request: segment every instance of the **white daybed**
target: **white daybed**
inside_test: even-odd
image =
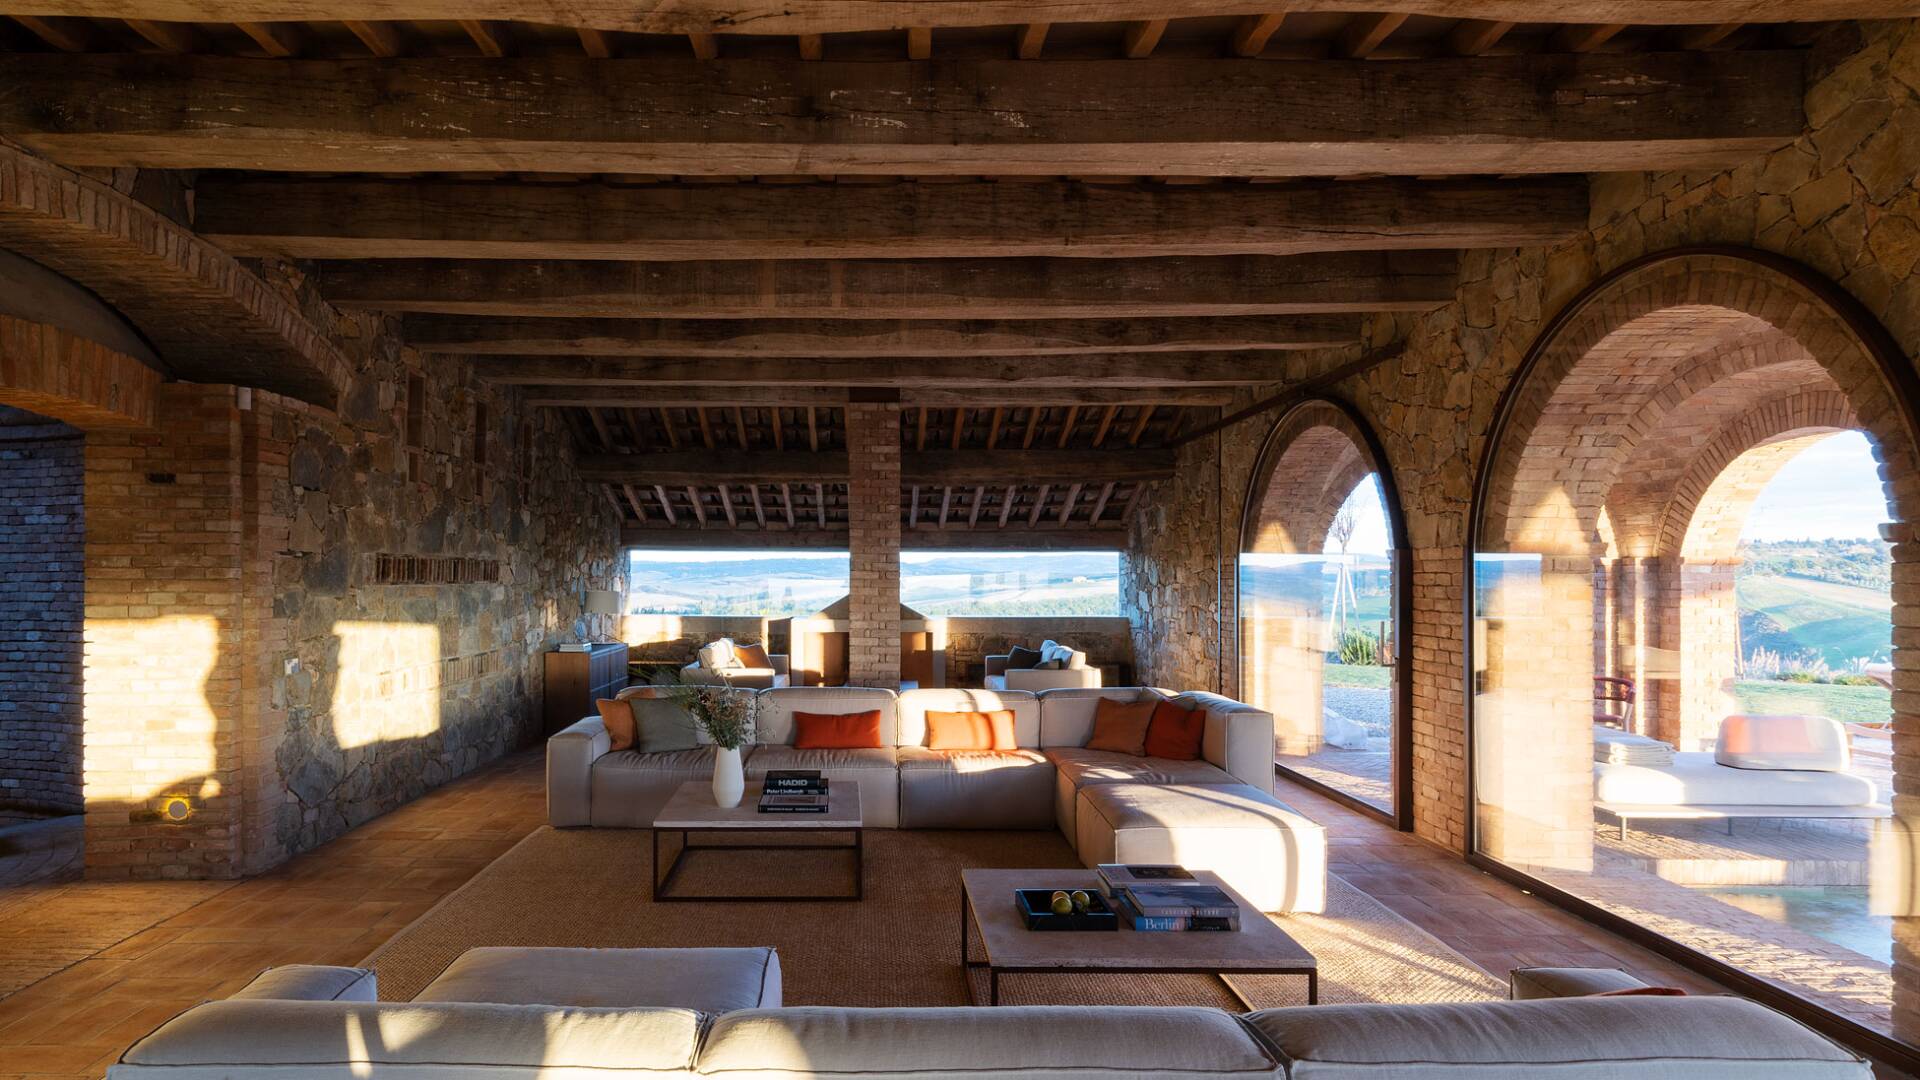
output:
[[[1623,840],[1632,820],[1726,820],[1730,834],[1734,818],[1872,819],[1891,816],[1872,781],[1849,772],[1850,752],[1844,727],[1826,717],[1735,715],[1723,722],[1713,752],[1674,753],[1667,744],[1615,731],[1596,733],[1594,792],[1596,813],[1619,822]]]

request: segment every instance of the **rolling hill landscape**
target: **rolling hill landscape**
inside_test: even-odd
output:
[[[1769,541],[1748,545],[1737,583],[1743,650],[1750,657],[1756,649],[1765,649],[1790,662],[1815,657],[1840,670],[1857,657],[1884,662],[1890,658],[1891,620],[1890,557],[1884,542],[1876,540]]]

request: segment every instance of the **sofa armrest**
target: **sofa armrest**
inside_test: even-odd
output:
[[[294,964],[268,968],[229,998],[313,1001],[378,1001],[375,971],[365,968]]]
[[[1647,988],[1648,984],[1623,970],[1612,968],[1548,967],[1513,968],[1510,972],[1510,999],[1525,1000],[1587,996],[1623,990]]]
[[[547,744],[547,799],[550,826],[559,827],[585,826],[591,823],[591,772],[594,761],[610,751],[610,738],[600,717],[592,715],[549,737]]]
[[[774,673],[781,675],[790,675],[790,657],[785,654],[774,654],[769,657]]]
[[[1003,675],[1007,672],[1011,654],[1000,654],[998,655],[985,655],[984,660],[985,667],[984,674],[990,676]]]
[[[1207,728],[1203,741],[1203,756],[1211,763],[1231,774],[1237,779],[1271,795],[1274,791],[1275,773],[1275,720],[1270,712],[1224,699],[1220,699],[1207,705]]]

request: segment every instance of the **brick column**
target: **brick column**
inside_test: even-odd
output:
[[[1911,1042],[1920,1041],[1920,539],[1913,524],[1883,524],[1881,535],[1891,543],[1893,616],[1892,643],[1893,684],[1892,711],[1894,767],[1891,820],[1878,824],[1870,852],[1873,885],[1872,913],[1891,915],[1893,946],[1892,1026],[1895,1037]]]
[[[901,483],[900,406],[896,403],[854,403],[847,406],[846,435],[849,463],[850,630],[848,668],[851,685],[894,685],[899,681],[901,658],[899,606],[901,523],[900,498]]]
[[[241,415],[231,386],[168,384],[160,389],[155,431],[90,433],[85,446],[84,725],[86,872],[91,877],[146,878],[231,877],[241,873],[239,723],[243,709]],[[165,813],[172,799],[185,799],[185,813],[176,820]]]

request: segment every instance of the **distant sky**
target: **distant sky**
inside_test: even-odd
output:
[[[1745,541],[1876,538],[1879,525],[1887,520],[1887,511],[1875,461],[1867,438],[1859,432],[1843,432],[1815,444],[1785,464],[1755,502],[1742,536]]]
[[[1355,528],[1346,549],[1349,554],[1386,554],[1391,547],[1387,522],[1383,510],[1377,474],[1369,474],[1348,497],[1346,505],[1353,508],[1355,516]],[[1329,553],[1338,552],[1338,547],[1330,537],[1322,550]]]

